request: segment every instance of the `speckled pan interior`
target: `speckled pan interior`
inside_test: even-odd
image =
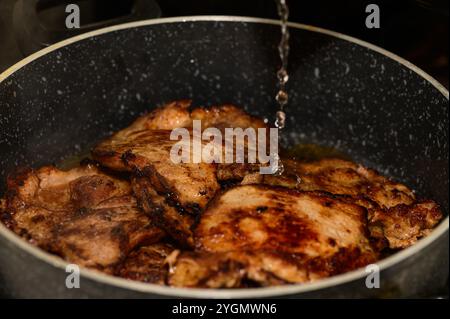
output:
[[[113,131],[125,126],[139,114],[167,101],[183,98],[193,99],[195,104],[208,105],[230,102],[241,106],[252,113],[272,119],[275,109],[273,98],[276,92],[275,72],[279,63],[276,47],[281,32],[276,25],[240,22],[188,21],[184,22],[153,25],[115,31],[80,41],[52,52],[25,66],[0,83],[0,181],[15,167],[25,165],[37,166],[57,162],[88,147]],[[430,83],[411,70],[383,55],[367,48],[324,34],[298,29],[291,29],[291,39],[288,121],[283,140],[285,145],[306,141],[337,147],[359,160],[405,182],[422,194],[433,198],[448,208],[448,100]]]

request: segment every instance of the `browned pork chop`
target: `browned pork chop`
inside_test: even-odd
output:
[[[193,120],[201,120],[202,128],[215,127],[220,129],[227,128],[234,128],[238,127],[245,128],[265,128],[266,124],[259,118],[250,115],[240,108],[233,105],[227,104],[219,106],[203,107],[198,107],[192,108],[190,100],[178,100],[166,104],[148,113],[143,115],[133,122],[127,129],[132,131],[151,130],[171,130],[177,128],[192,128]]]
[[[300,269],[294,256],[270,251],[232,251],[221,253],[189,252],[182,252],[174,257],[174,261],[168,276],[168,284],[172,286],[183,287],[224,288],[238,288],[258,286],[270,286],[296,282],[306,282],[310,280],[308,271],[304,271]]]
[[[124,262],[117,274],[119,276],[127,279],[140,281],[148,283],[152,283],[164,285],[168,270],[165,263],[165,260],[174,249],[172,245],[165,243],[158,243],[151,245],[141,247],[131,253]]]
[[[369,229],[372,237],[386,240],[390,248],[405,248],[410,246],[415,243],[418,239],[429,234],[438,223],[442,219],[443,215],[439,207],[434,201],[428,200],[424,200],[410,205],[402,204],[386,209],[369,209],[368,217],[369,221]]]
[[[54,167],[44,167],[38,170],[24,170],[8,179],[8,189],[3,217],[6,224],[18,234],[27,238],[30,242],[59,255],[71,262],[82,266],[91,267],[111,273],[123,260],[133,248],[143,243],[151,243],[157,241],[164,235],[161,230],[153,226],[149,217],[139,210],[135,199],[132,195],[131,188],[127,181],[106,175],[93,165],[87,165],[66,171],[62,171]]]
[[[157,225],[163,229],[174,239],[184,247],[194,247],[192,229],[196,216],[188,212],[180,205],[170,199],[170,193],[166,194],[159,194],[151,183],[149,178],[145,177],[135,177],[132,183],[134,192],[139,199],[142,209],[154,220]]]
[[[138,199],[145,212],[155,217],[155,221],[184,246],[193,246],[191,228],[193,220],[203,209],[219,188],[216,178],[216,168],[215,164],[199,163],[173,163],[170,156],[171,147],[177,142],[170,140],[170,131],[152,130],[134,131],[125,129],[97,146],[93,152],[93,156],[104,165],[112,169],[129,171],[138,177],[133,180],[133,188]]]
[[[286,172],[281,176],[267,175],[251,176],[247,176],[242,184],[250,184],[259,183],[284,186],[290,188],[294,188],[306,191],[325,191],[333,194],[346,195],[350,195],[356,197],[362,197],[371,200],[383,208],[387,208],[395,206],[399,204],[412,204],[415,199],[413,192],[402,184],[394,182],[382,176],[375,171],[346,160],[330,158],[309,162],[303,162],[286,159],[282,161]]]
[[[116,170],[133,172],[136,177],[133,183],[133,189],[143,208],[149,214],[155,217],[156,222],[181,244],[190,248],[194,245],[191,228],[195,219],[208,202],[220,188],[217,179],[217,164],[199,163],[175,163],[171,161],[170,152],[177,140],[170,140],[170,129],[181,127],[191,128],[193,119],[202,120],[203,126],[232,127],[240,126],[249,127],[261,127],[265,124],[260,120],[252,117],[236,107],[229,105],[207,108],[199,108],[189,111],[190,101],[178,101],[169,104],[137,119],[133,124],[100,143],[93,151],[93,157],[107,167]],[[191,147],[189,148],[190,155],[194,155]]]
[[[264,184],[277,185],[304,191],[324,191],[332,194],[350,196],[346,200],[365,207],[368,211],[369,222],[368,226],[372,236],[383,241],[391,248],[404,248],[411,245],[434,228],[442,217],[439,207],[434,201],[418,201],[412,191],[404,185],[393,181],[381,175],[373,170],[346,160],[330,158],[311,162],[301,162],[290,160],[284,160],[285,172],[282,176],[262,175],[255,173],[246,176],[241,184]]]
[[[192,163],[173,163],[170,154],[177,140],[169,139],[173,128],[186,128],[191,135],[195,131],[194,120],[201,120],[203,129],[214,127],[224,134],[226,128],[268,128],[264,122],[231,105],[192,108],[190,100],[183,100],[170,103],[138,118],[134,123],[100,143],[92,152],[94,158],[107,169],[91,164],[65,171],[50,167],[22,170],[9,178],[6,197],[0,200],[0,219],[11,229],[31,242],[72,262],[132,280],[183,287],[226,288],[264,286],[309,282],[355,269],[377,261],[384,248],[406,248],[429,233],[443,216],[436,202],[418,200],[409,188],[380,175],[375,171],[349,161],[330,158],[313,161],[282,160],[285,169],[282,175],[260,175],[261,163]],[[247,157],[250,144],[246,138],[241,145]],[[191,143],[184,155],[194,155]],[[176,241],[159,241],[167,234]],[[222,142],[221,156],[226,154]],[[204,147],[210,141],[202,141]]]
[[[244,278],[262,285],[270,285],[280,283],[304,282],[357,268],[376,260],[378,256],[371,246],[366,231],[366,210],[362,207],[318,192],[301,192],[284,188],[256,185],[248,185],[231,188],[215,198],[203,214],[195,231],[196,253],[181,253],[169,278],[170,283],[180,286],[204,285],[213,287],[224,286],[239,286]]]

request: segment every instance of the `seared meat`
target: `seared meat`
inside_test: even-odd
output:
[[[202,128],[215,127],[220,129],[241,127],[242,128],[265,128],[266,124],[259,118],[251,116],[240,108],[230,105],[191,108],[191,100],[179,100],[168,103],[156,109],[151,112],[140,117],[131,125],[127,129],[131,131],[154,130],[171,130],[177,128],[192,128],[193,120],[202,120]]]
[[[291,255],[270,251],[234,251],[219,253],[191,252],[182,252],[176,259],[168,278],[168,284],[172,286],[185,287],[222,288],[234,288],[252,286],[270,286],[291,283],[299,283],[306,282],[312,279],[308,270],[300,266],[301,261],[296,259],[296,255]]]
[[[425,200],[410,205],[402,204],[386,209],[369,209],[368,217],[369,221],[369,229],[372,237],[387,240],[388,244],[390,248],[405,248],[410,246],[416,242],[420,238],[429,234],[443,217],[438,205],[433,201],[429,200]]]
[[[140,117],[130,126],[126,129],[133,131],[150,130],[170,130],[181,127],[192,127],[192,121],[189,109],[191,104],[191,100],[178,100],[180,101],[175,101],[158,108],[151,112]]]
[[[174,260],[170,267],[168,278],[168,282],[169,286],[182,287],[227,288],[240,287],[246,273],[247,264],[245,255],[243,254],[244,260],[239,260],[239,258],[234,258],[233,253],[214,254],[208,253],[183,252],[175,251],[171,257]]]
[[[264,126],[263,122],[252,117],[236,107],[228,105],[206,109],[202,108],[193,109],[192,113],[188,111],[189,101],[180,101],[171,103],[137,119],[131,126],[115,134],[110,138],[99,144],[93,151],[94,158],[111,169],[133,172],[137,177],[134,181],[133,189],[142,206],[147,213],[155,217],[156,222],[181,244],[188,247],[193,246],[193,241],[191,227],[196,217],[219,189],[216,173],[217,165],[204,163],[175,163],[171,161],[170,154],[172,147],[177,141],[170,140],[170,129],[178,127],[191,127],[194,119],[202,120],[203,124],[207,126],[233,127],[237,125],[258,126]]]
[[[298,187],[303,190],[323,190],[335,194],[342,194],[356,196],[362,195],[366,198],[371,200],[383,208],[387,208],[395,206],[399,204],[411,204],[415,199],[413,192],[404,185],[392,181],[380,175],[375,171],[356,164],[352,162],[336,159],[326,159],[315,162],[309,163],[302,163],[299,168],[301,181]]]
[[[233,251],[216,253],[198,252],[183,252],[176,257],[169,273],[168,284],[172,286],[185,287],[226,288],[235,288],[269,286],[298,283],[306,283],[361,267],[376,261],[371,254],[364,254],[357,248],[352,249],[341,249],[331,257],[323,258],[319,257],[307,258],[301,254],[293,254],[270,250],[261,250]]]
[[[183,245],[191,247],[193,243],[190,229],[194,216],[198,215],[219,188],[216,178],[216,168],[214,164],[200,163],[173,163],[170,157],[170,149],[177,141],[170,141],[170,131],[153,130],[135,131],[125,129],[97,146],[93,152],[93,156],[103,164],[113,169],[133,172],[138,178],[134,179],[133,186],[136,195],[146,213],[159,216],[155,221]],[[181,227],[183,228],[183,232],[179,233]]]
[[[348,195],[356,197],[362,197],[371,200],[383,208],[387,208],[395,206],[399,204],[412,204],[415,199],[413,192],[405,186],[394,182],[380,175],[375,171],[349,161],[333,158],[310,162],[300,162],[292,160],[282,160],[286,172],[281,176],[268,175],[252,176],[247,176],[243,183],[244,184],[264,183],[265,184],[278,185],[305,191],[325,191],[333,194]]]
[[[195,216],[184,209],[184,207],[171,200],[170,197],[171,193],[165,194],[160,194],[156,191],[151,183],[149,178],[145,177],[138,177],[133,179],[132,183],[134,192],[139,199],[142,209],[150,215],[153,221],[163,229],[174,239],[184,247],[193,247],[194,244],[192,231],[191,229],[195,220]]]
[[[157,241],[164,235],[162,231],[151,224],[151,219],[139,210],[135,199],[132,195],[129,182],[106,175],[92,164],[67,171],[61,171],[53,167],[44,167],[38,170],[29,170],[23,171],[8,179],[8,189],[4,219],[9,227],[35,244],[61,256],[70,262],[83,266],[95,268],[111,273],[114,269],[134,247],[143,243],[151,243]]]
[[[226,128],[252,128],[256,129],[261,128],[267,128],[267,126],[262,119],[250,115],[240,108],[232,105],[224,105],[220,106],[214,106],[207,108],[200,107],[194,109],[191,113],[191,120],[202,120],[202,128],[214,127],[219,129],[222,131]]]
[[[178,205],[187,211],[194,214],[204,207],[209,200],[219,188],[215,176],[215,166],[204,163],[173,163],[170,157],[170,151],[175,142],[170,140],[170,131],[153,130],[135,131],[124,132],[126,129],[96,147],[93,152],[94,157],[106,166],[116,170],[132,171],[135,175],[148,178],[151,183],[159,193],[168,194],[168,198],[174,205]]]
[[[315,162],[299,162],[291,160],[284,160],[285,172],[282,176],[262,175],[255,173],[245,176],[242,184],[263,184],[278,185],[305,191],[323,191],[334,194],[351,196],[347,200],[365,207],[368,211],[369,229],[373,237],[381,240],[391,248],[404,248],[411,245],[428,232],[438,223],[442,216],[437,204],[432,201],[417,201],[413,192],[403,184],[394,182],[372,170],[352,162],[339,159],[323,159]]]
[[[282,161],[285,169],[282,175],[260,175],[261,163],[193,163],[193,142],[184,148],[191,160],[186,163],[173,163],[170,153],[179,140],[170,140],[171,130],[184,127],[191,135],[198,132],[193,120],[201,120],[203,129],[215,127],[224,135],[226,128],[268,128],[264,122],[231,105],[192,108],[189,100],[181,100],[170,103],[138,118],[134,123],[100,143],[92,152],[94,159],[104,167],[85,165],[65,172],[48,166],[37,170],[23,170],[8,179],[8,190],[5,198],[0,200],[0,219],[11,229],[31,242],[74,263],[128,279],[173,286],[221,288],[267,286],[309,282],[355,269],[377,261],[386,247],[395,249],[408,247],[431,231],[443,216],[439,208],[433,201],[419,201],[409,188],[382,176],[375,171],[349,161],[332,158],[303,162],[286,159]],[[247,160],[251,145],[246,138],[232,150],[224,148],[230,140],[220,142],[222,159],[240,146]],[[167,235],[174,241],[160,241]]]
[[[155,244],[141,247],[131,253],[127,258],[120,269],[117,273],[118,276],[132,280],[133,280],[164,285],[167,274],[167,268],[165,264],[165,261],[168,256],[174,249],[172,245],[164,243]]]
[[[376,260],[378,256],[371,246],[366,231],[366,212],[364,208],[320,193],[294,191],[283,188],[255,185],[233,187],[213,200],[204,213],[195,230],[195,238],[197,253],[194,258],[191,253],[187,255],[181,254],[168,281],[177,285],[204,284],[208,286],[232,286],[239,285],[242,279],[248,279],[262,285],[270,285],[276,282],[304,282],[357,268]],[[226,269],[225,274],[217,274],[217,269]]]
[[[208,207],[195,230],[196,248],[201,251],[220,252],[235,250],[262,249],[304,254],[311,257],[332,255],[342,248],[358,247],[363,251],[373,252],[368,243],[364,229],[366,225],[365,211],[362,207],[342,201],[320,193],[300,192],[280,188],[252,185],[235,187],[226,191],[215,199]]]

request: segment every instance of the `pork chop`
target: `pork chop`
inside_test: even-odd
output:
[[[152,216],[157,216],[156,222],[184,246],[192,246],[193,244],[190,228],[194,217],[200,213],[219,188],[216,178],[216,168],[215,164],[199,163],[174,163],[170,156],[171,148],[177,142],[170,140],[170,131],[162,130],[150,130],[136,131],[125,129],[97,146],[93,152],[93,156],[104,165],[112,169],[132,172],[137,178],[133,179],[133,187],[136,196],[145,212]]]
[[[174,249],[173,245],[166,243],[158,243],[156,244],[141,247],[131,253],[126,259],[117,273],[118,276],[128,279],[144,282],[164,285],[168,270],[165,264],[165,260]]]
[[[62,171],[54,167],[44,167],[37,170],[24,170],[8,179],[8,188],[3,219],[8,227],[34,244],[61,256],[70,262],[112,273],[115,267],[120,264],[130,251],[140,244],[156,242],[164,235],[163,231],[153,225],[149,217],[138,209],[136,200],[132,195],[131,187],[127,181],[104,174],[94,165],[91,164],[66,171]]]
[[[281,176],[253,174],[246,175],[241,184],[261,184],[277,185],[304,191],[324,191],[332,194],[348,196],[347,200],[365,207],[368,211],[368,226],[372,236],[382,241],[380,245],[395,249],[408,247],[432,230],[442,218],[442,214],[437,204],[432,201],[417,200],[414,192],[404,185],[393,181],[381,175],[376,171],[346,160],[330,158],[309,162],[302,162],[291,160],[282,160],[285,167],[285,173]]]
[[[261,285],[270,285],[282,283],[296,283],[305,282],[358,268],[378,259],[378,254],[371,246],[366,229],[366,210],[362,207],[319,192],[303,192],[277,187],[254,185],[247,185],[230,188],[216,197],[203,214],[195,230],[196,253],[181,253],[175,265],[173,273],[169,276],[169,283],[181,286],[204,285],[210,287],[219,287],[239,286],[243,280],[250,280]]]
[[[181,127],[192,129],[192,120],[201,120],[204,128],[212,126],[221,128],[241,126],[256,127],[265,126],[264,122],[249,115],[237,107],[229,105],[189,110],[190,101],[178,101],[169,104],[141,117],[128,127],[110,137],[95,147],[92,153],[94,158],[107,167],[115,170],[132,172],[136,177],[133,181],[133,188],[138,199],[144,210],[150,215],[155,217],[156,223],[181,244],[186,247],[194,247],[191,228],[194,222],[209,201],[220,188],[217,178],[217,163],[196,163],[174,163],[171,159],[170,153],[172,148],[178,141],[170,140],[170,129]],[[188,148],[191,159],[194,152],[191,144]]]

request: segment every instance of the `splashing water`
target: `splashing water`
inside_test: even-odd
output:
[[[278,48],[280,58],[281,62],[281,66],[277,73],[278,85],[278,92],[275,98],[278,105],[278,110],[276,113],[275,127],[282,130],[285,126],[286,116],[284,109],[285,106],[288,102],[288,94],[286,90],[286,85],[289,79],[287,70],[289,50],[289,35],[288,24],[289,10],[285,0],[277,0],[277,8],[281,23],[281,39]],[[284,171],[284,166],[278,155],[277,159],[278,161],[278,167],[274,175],[282,175]]]

